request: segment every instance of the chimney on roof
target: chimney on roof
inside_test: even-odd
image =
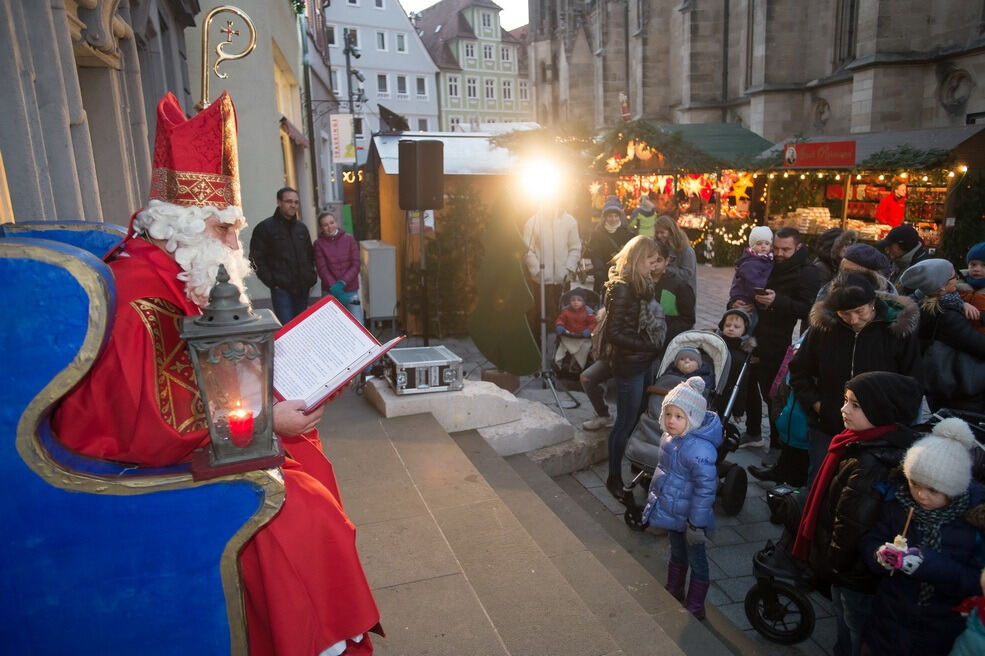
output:
[[[409,19],[416,31],[419,27],[421,16],[420,12],[410,12],[408,15]]]

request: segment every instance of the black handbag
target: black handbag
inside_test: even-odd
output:
[[[980,394],[985,390],[985,361],[967,353],[958,350],[941,341],[934,339],[922,356],[924,385],[929,394],[936,398],[945,399],[955,396],[968,397]]]

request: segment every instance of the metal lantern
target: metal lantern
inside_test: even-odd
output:
[[[216,283],[210,293],[209,303],[200,316],[184,317],[181,336],[187,342],[208,423],[211,441],[206,465],[203,457],[193,458],[192,471],[197,478],[277,465],[283,456],[283,450],[273,430],[272,408],[274,332],[281,327],[271,310],[255,310],[240,301],[241,290],[230,282],[225,267],[220,264]],[[211,474],[195,470],[203,468],[216,472]]]

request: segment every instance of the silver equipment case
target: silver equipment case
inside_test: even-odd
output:
[[[422,347],[395,348],[386,353],[385,366],[385,377],[397,395],[416,394],[429,392],[462,390],[464,384],[462,374],[462,359],[443,345]]]

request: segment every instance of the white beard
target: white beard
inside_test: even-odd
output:
[[[134,224],[135,234],[144,234],[153,239],[164,241],[163,248],[171,254],[182,269],[177,278],[186,283],[187,298],[201,308],[208,304],[209,294],[216,281],[219,264],[224,265],[232,283],[241,290],[241,301],[249,306],[249,300],[245,293],[244,279],[252,270],[242,250],[233,250],[206,233],[206,220],[214,215],[220,223],[233,224],[240,220],[241,212],[237,207],[230,207],[220,210],[213,207],[180,206],[152,199],[146,208],[138,213]]]
[[[179,247],[174,253],[175,258],[183,270],[177,277],[186,283],[186,295],[193,303],[204,308],[208,303],[210,291],[215,284],[219,265],[224,265],[232,284],[236,285],[241,291],[241,301],[248,305],[249,301],[245,294],[244,278],[252,271],[249,262],[240,249],[234,251],[216,239],[203,234],[198,236],[198,244]]]

